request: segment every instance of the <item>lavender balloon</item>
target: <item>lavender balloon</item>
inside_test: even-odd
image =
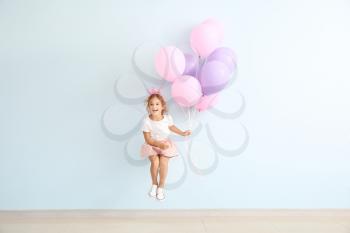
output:
[[[219,92],[220,91],[225,88],[225,87],[228,83],[230,79],[231,73],[229,69],[224,63],[217,61],[211,61],[206,63],[205,63],[201,69],[201,71],[199,79],[202,89],[202,91],[204,95],[208,95]]]
[[[207,57],[207,61],[219,61],[225,64],[229,69],[232,74],[235,71],[236,67],[236,57],[234,52],[229,48],[225,47],[220,47],[222,48],[218,48],[215,50]]]
[[[184,73],[183,71],[183,75],[189,75],[195,77],[196,77],[196,75],[198,67],[198,60],[194,55],[185,53],[185,59],[186,63]]]

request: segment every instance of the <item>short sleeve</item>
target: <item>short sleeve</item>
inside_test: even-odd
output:
[[[168,116],[168,126],[170,126],[174,125],[173,119],[169,114]]]
[[[151,132],[151,127],[150,122],[146,119],[144,119],[142,130],[144,132]]]

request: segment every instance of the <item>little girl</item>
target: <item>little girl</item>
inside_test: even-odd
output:
[[[155,197],[159,200],[163,200],[165,198],[164,193],[164,186],[168,168],[168,163],[170,158],[178,155],[176,148],[172,141],[169,140],[168,136],[173,132],[182,136],[187,136],[191,134],[191,131],[182,131],[173,124],[172,116],[163,114],[167,112],[167,107],[164,99],[156,89],[150,89],[150,96],[146,99],[147,109],[149,115],[144,119],[143,132],[145,142],[141,149],[141,156],[148,157],[151,163],[150,170],[152,181],[152,186],[149,193],[150,197]],[[158,172],[160,178],[158,183]]]

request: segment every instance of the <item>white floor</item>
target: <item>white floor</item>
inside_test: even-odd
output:
[[[244,233],[265,233],[263,232],[273,233],[350,233],[350,210],[192,210],[181,210],[157,211],[145,210],[135,211],[127,210],[123,211],[105,210],[78,210],[74,211],[0,211],[0,233],[88,233],[92,232],[101,233],[107,232],[120,233],[141,233],[145,232],[154,233],[180,233],[184,232],[189,233],[223,233],[227,232]]]

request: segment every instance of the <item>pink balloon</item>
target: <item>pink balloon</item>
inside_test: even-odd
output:
[[[199,101],[195,106],[198,111],[204,111],[212,107],[217,104],[218,100],[218,93],[217,93],[210,95],[206,96],[202,96]]]
[[[207,57],[210,53],[214,51],[220,44],[222,40],[220,33],[217,28],[213,24],[209,23],[203,23],[193,29],[191,33],[190,39],[190,43],[193,50],[203,58]]]
[[[177,77],[181,76],[185,69],[185,57],[182,51],[179,49],[173,46],[168,46],[160,49],[155,58],[155,67],[158,74],[165,79],[171,82],[173,82]]]
[[[209,18],[203,22],[203,24],[207,24],[213,26],[217,32],[219,36],[220,39],[222,40],[224,37],[224,28],[223,24],[219,21],[213,18]]]
[[[198,80],[192,76],[186,75],[184,75],[175,80],[172,85],[171,89],[171,93],[173,98],[176,103],[183,107],[188,107],[193,106],[198,102],[202,95],[202,93],[200,84]]]

